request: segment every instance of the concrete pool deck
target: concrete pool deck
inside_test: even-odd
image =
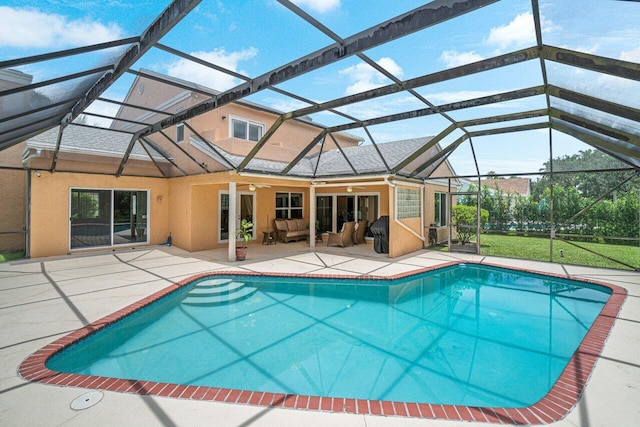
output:
[[[483,262],[611,283],[626,288],[628,295],[582,396],[576,407],[563,420],[550,424],[556,426],[623,426],[640,425],[640,330],[640,274],[628,271],[601,269],[463,254],[421,251],[393,260],[374,252],[369,244],[348,248],[329,248],[320,246],[312,253],[303,242],[271,246],[251,245],[247,261],[226,263],[226,249],[189,253],[174,247],[151,247],[4,263],[0,265],[0,373],[0,425],[154,425],[337,426],[435,426],[471,425],[463,422],[295,410],[106,392],[99,404],[79,412],[70,408],[71,402],[89,389],[64,387],[27,382],[17,375],[17,368],[26,357],[52,341],[189,276],[208,271],[236,269],[240,271],[350,275],[371,274],[391,276],[456,260]]]

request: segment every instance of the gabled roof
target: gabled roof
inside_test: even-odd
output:
[[[376,148],[370,145],[365,145],[332,150],[304,157],[290,171],[291,176],[314,178],[342,177],[356,175],[362,175],[385,174],[389,173]],[[433,137],[424,137],[378,144],[378,148],[388,163],[392,167],[403,161],[411,154],[431,141]],[[192,136],[189,143],[220,163],[227,161],[235,166],[239,165],[245,157],[232,154],[216,147],[217,153],[213,151],[200,139]],[[247,171],[270,174],[280,174],[288,163],[281,161],[253,158],[247,167]],[[435,145],[426,152],[425,157],[431,157],[439,151],[439,146]]]
[[[130,142],[131,138],[129,134],[83,126],[71,125],[66,128],[61,140],[59,148],[61,152],[120,158],[122,157]],[[59,128],[54,128],[28,139],[26,143],[26,149],[45,150],[54,151],[58,141]],[[134,144],[131,154],[131,158],[150,161],[149,157],[140,144]],[[156,161],[166,161],[168,154],[157,147],[152,147],[150,151]]]

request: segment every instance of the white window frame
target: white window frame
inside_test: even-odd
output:
[[[229,117],[229,133],[230,137],[252,141],[257,142],[265,135],[266,128],[265,124],[237,116],[231,115]],[[246,138],[236,137],[234,133],[234,121],[239,122],[244,122],[245,124]],[[250,139],[250,125],[254,125],[260,127],[261,131],[258,140]]]
[[[449,204],[447,194],[447,192],[436,191],[434,194],[434,223],[436,227],[446,227],[449,222],[447,216],[447,205]],[[435,198],[437,197],[439,198],[439,202],[436,207]],[[440,220],[438,223],[438,216],[440,216]],[[439,212],[435,209],[439,209]],[[444,206],[442,205],[444,201]]]
[[[181,122],[176,124],[176,143],[180,143],[184,142],[184,122]],[[176,110],[176,114],[181,112],[185,110],[185,108],[184,107],[180,107]]]
[[[148,188],[114,188],[92,187],[70,187],[68,191],[68,252],[79,252],[91,250],[98,248],[117,248],[125,246],[140,246],[149,245],[151,240],[151,229],[152,225],[151,210],[151,190]],[[74,191],[110,191],[110,204],[111,208],[110,215],[110,241],[109,245],[91,246],[76,248],[71,248],[71,239],[72,195]],[[147,192],[146,237],[146,242],[134,242],[123,244],[113,244],[113,221],[114,195],[115,191],[132,192]]]
[[[176,124],[176,143],[180,143],[184,142],[184,122],[181,122]]]
[[[229,195],[229,190],[219,190],[218,193],[217,222],[217,243],[220,244],[228,243],[230,241],[227,239],[222,239],[220,231],[222,226],[222,199],[223,195]],[[251,195],[253,199],[252,216],[254,220],[254,226],[252,232],[252,240],[256,240],[256,232],[255,221],[257,213],[257,198],[255,192],[247,191],[237,191],[236,194],[236,203],[239,204],[241,199],[241,195]],[[240,210],[237,205],[236,209],[239,216]],[[236,221],[237,227],[239,227],[239,221],[237,218]],[[239,242],[241,241],[236,235],[236,241]]]
[[[276,199],[278,194],[287,194],[288,202],[287,207],[277,207],[277,203],[275,210],[275,218],[278,218],[277,213],[279,211],[286,211],[287,215],[286,217],[287,219],[291,218],[291,210],[293,209],[301,211],[302,215],[300,218],[304,218],[304,212],[305,200],[304,193],[295,191],[291,192],[283,191],[277,191],[275,194]],[[291,207],[291,198],[292,194],[299,195],[301,196],[302,204],[300,207]]]

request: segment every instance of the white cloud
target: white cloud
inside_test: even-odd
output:
[[[345,90],[345,95],[350,95],[368,90],[385,85],[390,83],[389,79],[366,63],[361,63],[339,71],[339,74],[347,77],[351,83]],[[401,78],[403,74],[402,68],[398,65],[391,58],[383,57],[377,63],[397,78]]]
[[[497,27],[491,29],[488,38],[484,40],[485,44],[496,46],[501,51],[526,47],[533,46],[537,43],[535,31],[535,25],[533,15],[529,12],[516,16],[509,24]],[[540,19],[541,31],[542,35],[560,31],[561,27],[557,25],[551,20],[541,14]]]
[[[448,50],[442,52],[441,56],[439,57],[439,61],[443,62],[448,68],[455,67],[479,61],[485,58],[478,54],[473,51],[469,52],[464,52],[460,53],[455,50]]]
[[[290,99],[274,98],[268,97],[264,99],[264,104],[270,106],[270,107],[282,112],[289,112],[308,107],[310,106],[310,104],[294,99]]]
[[[305,7],[312,11],[323,13],[329,12],[339,8],[342,0],[293,0],[291,1],[300,7]]]
[[[229,89],[239,84],[239,80],[233,76],[223,73],[185,59],[180,59],[167,66],[167,73],[172,76],[196,83],[220,91]],[[208,52],[201,51],[191,53],[192,56],[241,74],[246,74],[238,70],[238,64],[242,61],[250,59],[256,56],[259,50],[252,47],[244,50],[229,53],[224,49],[218,49]]]
[[[123,38],[123,31],[116,23],[105,24],[87,19],[77,20],[71,20],[63,15],[49,14],[33,9],[22,9],[0,6],[0,46],[5,46],[25,48],[59,47],[87,45]]]
[[[485,41],[486,44],[497,46],[501,51],[523,47],[535,45],[536,41],[535,30],[533,15],[529,12],[516,16],[509,24],[502,26],[492,28],[488,37]],[[549,28],[548,32],[551,27],[545,25],[545,28]]]
[[[640,63],[640,46],[639,46],[635,48],[627,51],[622,51],[620,55],[620,59],[626,61],[638,63]]]

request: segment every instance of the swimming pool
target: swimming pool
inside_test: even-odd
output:
[[[470,264],[455,266],[393,281],[309,279],[309,285],[299,283],[297,278],[210,275],[176,286],[176,290],[118,323],[108,318],[108,326],[47,359],[49,370],[76,374],[78,378],[135,378],[138,384],[192,384],[192,397],[202,387],[228,391],[224,400],[236,390],[235,401],[258,393],[291,396],[329,396],[354,402],[368,401],[367,409],[374,413],[372,401],[484,407],[523,408],[542,400],[561,374],[611,294],[611,289],[579,282]],[[225,293],[210,292],[226,288]]]

